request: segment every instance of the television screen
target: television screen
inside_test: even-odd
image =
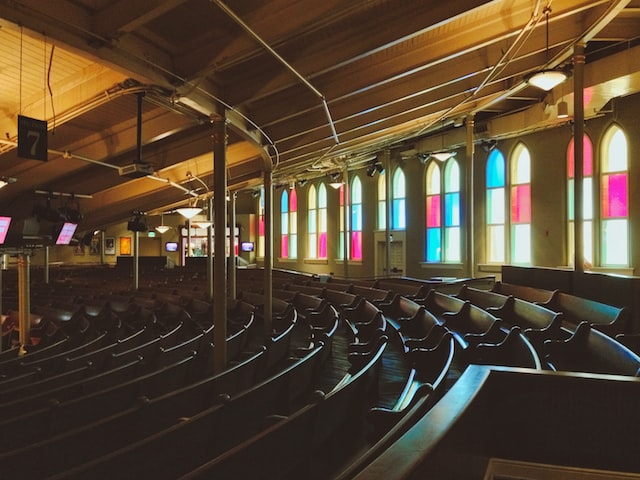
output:
[[[165,250],[168,252],[176,252],[178,249],[178,243],[176,242],[166,242],[165,246]]]
[[[242,242],[241,245],[241,251],[246,252],[250,252],[254,251],[254,242]]]
[[[0,245],[4,243],[6,238],[7,233],[9,229],[9,226],[11,221],[11,217],[1,216],[0,217]]]
[[[55,243],[57,245],[69,245],[72,238],[78,225],[76,223],[64,222],[57,235]]]

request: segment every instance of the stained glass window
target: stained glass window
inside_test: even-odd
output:
[[[391,228],[395,230],[404,230],[406,227],[406,201],[405,180],[405,176],[401,168],[397,168],[394,173],[392,185],[392,211]]]
[[[386,180],[385,173],[383,170],[378,177],[377,184],[378,206],[378,229],[382,230],[386,229],[386,219],[387,213],[386,211],[387,207],[386,200]]]
[[[426,237],[426,262],[456,262],[461,260],[460,219],[460,175],[458,163],[452,159],[444,165],[444,176],[441,175],[442,168],[436,161],[432,161],[427,168],[426,185],[427,196],[426,201],[426,224],[427,228]]]
[[[290,190],[284,189],[281,199],[281,258],[297,258],[297,197],[295,188]]]
[[[505,261],[505,160],[503,154],[495,148],[490,154],[487,161],[486,174],[486,183],[487,187],[486,194],[487,238],[487,261],[496,263]]]
[[[356,260],[362,260],[362,228],[363,223],[362,212],[362,189],[361,182],[358,176],[355,176],[352,182],[351,189],[351,200],[350,204],[351,208],[351,249],[351,259]]]
[[[582,190],[583,238],[583,252],[584,260],[593,265],[593,170],[593,153],[592,142],[586,134],[583,138],[583,186]],[[575,198],[574,189],[575,167],[574,140],[572,137],[567,151],[568,195],[567,199],[568,223],[568,252],[570,263],[573,262],[575,249]]]
[[[605,133],[602,146],[601,173],[601,244],[602,266],[628,266],[628,149],[626,135],[618,126],[613,125]]]
[[[523,144],[518,144],[514,150],[511,165],[511,261],[514,263],[531,263],[531,214],[530,155],[528,150]]]

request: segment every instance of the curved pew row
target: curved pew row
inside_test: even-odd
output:
[[[201,401],[203,409],[195,410],[193,398],[184,396],[150,402],[136,417],[136,423],[140,425],[140,415],[146,417],[144,423],[145,427],[124,442],[109,445],[109,451],[86,461],[63,471],[50,478],[142,478],[147,477],[172,479],[194,468],[239,443],[253,436],[272,415],[282,415],[288,413],[286,407],[298,403],[312,386],[314,378],[312,374],[319,367],[316,363],[324,346],[319,345],[298,358],[292,358],[288,367],[274,375],[254,384],[245,390],[231,396],[223,391],[208,399],[208,406]]]
[[[399,440],[356,475],[338,478],[404,480],[431,478],[583,478],[590,473],[590,478],[636,478],[640,469],[640,460],[636,454],[635,431],[640,419],[636,401],[640,393],[640,382],[634,378],[483,366],[472,365],[464,373],[452,389]],[[594,454],[594,439],[598,439],[598,452]],[[615,399],[615,408],[602,408],[610,404]]]
[[[595,328],[593,321],[583,321],[571,330],[575,318],[565,323],[565,313],[551,310],[542,305],[488,291],[465,287],[457,295],[483,307],[510,324],[519,326],[534,345],[550,368],[560,370],[637,376],[640,368],[640,356],[635,353],[614,339]]]
[[[11,459],[11,469],[16,468],[16,472],[31,472],[36,476],[48,475],[65,470],[80,462],[86,462],[100,455],[104,455],[116,448],[168,427],[174,423],[176,418],[194,415],[216,403],[217,394],[222,394],[226,391],[235,392],[241,385],[252,385],[261,377],[246,379],[234,376],[232,380],[211,380],[180,389],[174,389],[159,397],[129,402],[126,408],[88,423],[83,422],[70,429],[65,425],[58,429],[58,434],[51,437],[45,434],[39,442],[3,453],[0,458]],[[288,353],[278,347],[280,343],[288,343],[290,334],[280,334],[260,355],[259,374],[263,376],[267,373],[268,362],[276,362],[275,357],[269,351]],[[65,457],[64,451],[74,444],[74,455]],[[225,388],[214,395],[211,390],[217,386]],[[102,396],[97,396],[92,400],[100,402]],[[32,460],[39,459],[37,467]],[[129,398],[128,392],[122,392]]]

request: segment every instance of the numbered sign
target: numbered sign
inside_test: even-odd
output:
[[[33,159],[43,161],[48,161],[48,148],[47,121],[39,120],[19,115],[18,118],[18,156],[22,158]]]

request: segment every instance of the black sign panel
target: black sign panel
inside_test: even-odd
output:
[[[39,120],[19,115],[18,118],[18,156],[22,158],[33,159],[43,161],[48,161],[48,134],[47,121]]]

